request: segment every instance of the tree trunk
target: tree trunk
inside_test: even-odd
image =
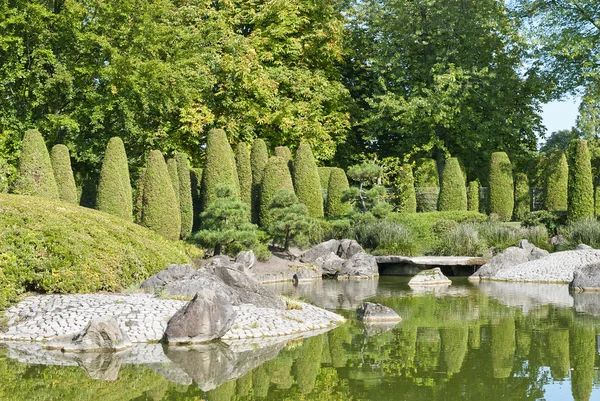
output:
[[[217,256],[221,254],[222,249],[222,245],[220,244],[216,244],[214,250],[214,256]]]
[[[289,249],[290,242],[291,236],[291,231],[289,228],[286,230],[286,234],[284,247],[284,251],[288,251]]]

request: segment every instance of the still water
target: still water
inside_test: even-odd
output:
[[[448,288],[419,292],[411,291],[402,277],[382,277],[376,281],[350,282],[324,281],[294,287],[290,284],[272,285],[278,291],[339,312],[349,319],[346,324],[328,332],[308,338],[264,342],[260,347],[253,343],[214,344],[192,347],[164,348],[158,344],[141,346],[119,355],[103,354],[70,358],[62,354],[45,352],[34,345],[0,345],[0,400],[297,400],[482,400],[486,401],[501,400],[600,400],[598,343],[597,334],[600,321],[600,294],[570,294],[566,285],[484,283],[475,285],[459,278]],[[354,309],[365,299],[391,306],[404,320],[396,326],[366,326],[355,320]]]

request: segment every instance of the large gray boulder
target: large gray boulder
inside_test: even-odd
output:
[[[330,251],[330,253],[320,257],[315,260],[314,264],[322,270],[323,276],[330,277],[335,277],[340,271],[345,260],[334,253]]]
[[[364,252],[364,250],[357,241],[348,239],[344,239],[340,241],[340,243],[337,252],[337,256],[345,260],[349,259],[356,254],[360,252]]]
[[[600,291],[600,260],[599,263],[594,263],[586,266],[580,269],[574,271],[573,275],[573,279],[570,284],[570,288],[575,291]]]
[[[401,321],[401,317],[392,309],[383,305],[375,303],[368,302],[364,302],[356,311],[357,317],[359,320],[363,320],[365,322],[397,322]]]
[[[202,293],[196,294],[192,300],[183,307],[169,320],[165,333],[168,343],[175,344],[200,343],[210,341],[222,337],[232,325],[235,318],[236,314],[231,305],[221,298],[218,297],[213,291],[206,289]]]
[[[235,262],[242,265],[244,269],[250,269],[253,267],[257,260],[253,251],[251,250],[245,250],[247,251],[242,251],[238,253],[235,259]]]
[[[322,273],[321,273],[320,269],[314,269],[303,267],[298,270],[292,277],[292,283],[297,284],[301,282],[313,281],[322,277]]]
[[[326,256],[330,253],[337,254],[340,244],[340,240],[332,239],[325,242],[319,244],[309,249],[302,253],[300,257],[300,261],[304,263],[314,263],[318,258]]]
[[[479,268],[477,272],[470,276],[468,280],[473,280],[477,281],[483,279],[489,279],[495,276],[499,271],[530,261],[539,259],[549,255],[548,251],[538,248],[526,240],[521,240],[518,246],[514,247],[510,247],[494,257],[488,262]]]
[[[214,270],[216,276],[222,280],[225,285],[234,290],[237,297],[234,297],[235,305],[244,303],[251,304],[259,307],[285,309],[285,304],[276,293],[259,282],[251,276],[241,271],[230,268],[218,268]]]
[[[143,289],[151,290],[163,287],[167,283],[189,277],[190,276],[195,273],[196,270],[189,264],[172,264],[160,272],[152,276],[143,282],[140,287]]]
[[[339,279],[366,279],[378,276],[378,266],[375,257],[364,252],[359,252],[344,262],[340,271],[337,277]]]
[[[441,285],[447,285],[451,284],[451,280],[450,280],[444,275],[439,267],[431,269],[423,270],[416,275],[409,281],[408,285],[412,287],[413,286],[418,286]]]
[[[111,352],[124,350],[131,347],[132,344],[125,332],[121,329],[115,316],[107,315],[90,320],[83,330],[79,333],[69,336],[61,336],[53,339],[44,347],[48,349],[60,349],[64,352]]]

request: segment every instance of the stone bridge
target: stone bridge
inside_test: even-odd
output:
[[[450,256],[426,256],[410,257],[404,256],[386,255],[386,256],[376,256],[380,275],[412,276],[425,269],[429,269],[439,267],[446,276],[469,276],[487,262],[486,258],[474,257]]]

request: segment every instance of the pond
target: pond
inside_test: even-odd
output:
[[[403,277],[382,277],[371,281],[322,281],[294,286],[287,284],[271,285],[278,291],[339,312],[348,318],[347,323],[333,330],[308,338],[266,343],[259,347],[250,343],[233,344],[229,347],[218,344],[180,349],[163,348],[159,343],[141,346],[117,357],[101,355],[71,359],[44,351],[32,344],[0,346],[0,400],[288,400],[562,400],[600,400],[598,377],[600,363],[597,338],[600,317],[600,294],[570,294],[566,285],[487,283],[473,284],[455,277],[453,286],[430,291],[412,292]],[[365,298],[390,306],[404,318],[396,327],[364,325],[356,321],[354,310]]]

